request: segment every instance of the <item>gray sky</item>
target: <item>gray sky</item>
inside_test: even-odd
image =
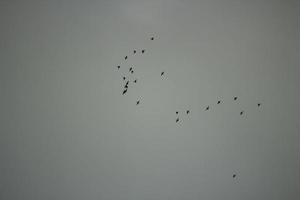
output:
[[[190,200],[203,199],[207,200],[300,199],[300,65],[300,26],[300,4],[297,0],[277,1],[240,1],[236,0],[204,1],[159,0],[61,1],[10,1],[2,0],[0,7],[0,199],[21,200],[43,199],[102,200]],[[126,95],[122,95],[123,75],[127,75],[129,66],[134,66],[134,73],[129,79],[138,78],[137,84],[130,84]],[[180,123],[175,123],[176,117],[175,111],[179,111]],[[208,104],[211,110],[203,111]],[[187,109],[191,111],[188,116],[184,113]],[[142,49],[147,49],[144,54],[139,53]],[[234,96],[238,97],[238,101],[233,101]],[[135,48],[138,54],[132,55]],[[140,105],[134,105],[140,99]],[[217,100],[223,101],[217,106]],[[244,109],[244,115],[238,115]],[[263,104],[258,109],[257,103]],[[121,65],[120,71],[115,67]]]

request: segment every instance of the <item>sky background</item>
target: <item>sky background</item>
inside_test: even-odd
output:
[[[296,0],[256,0],[252,1],[240,0],[155,0],[41,1],[16,1],[1,0],[0,8],[0,199],[7,200],[61,200],[69,199],[76,200],[220,200],[265,200],[300,199],[300,23],[300,3]],[[134,74],[128,77],[139,80],[136,84],[130,84],[126,95],[121,94],[124,83],[122,76],[127,76],[129,66],[134,66]],[[180,122],[175,124],[177,110]],[[205,106],[210,106],[210,111],[205,111]],[[188,108],[191,114],[184,114]],[[144,54],[139,53],[142,49],[146,50]],[[233,101],[234,96],[238,97],[238,101]],[[135,106],[137,99],[141,104]],[[223,101],[217,106],[217,100]],[[120,71],[115,67],[121,65]],[[132,55],[135,48],[138,52]],[[244,115],[239,114],[244,109]]]

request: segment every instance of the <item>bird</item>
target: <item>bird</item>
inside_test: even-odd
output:
[[[142,52],[142,54],[146,51],[143,49]]]
[[[161,76],[164,75],[164,72],[161,72]]]
[[[177,114],[180,112],[176,111],[176,115]]]
[[[124,80],[127,78],[124,76],[123,79]]]
[[[129,70],[130,72],[132,69],[132,67],[130,67]]]
[[[133,72],[135,71],[131,70],[131,74],[135,73]]]
[[[127,60],[128,56],[125,56],[125,60]]]
[[[154,37],[151,37],[151,40],[154,40]]]
[[[176,120],[176,124],[179,120],[179,119],[178,117]]]
[[[117,66],[118,69],[120,69],[120,66]]]
[[[127,91],[127,89],[125,89],[122,94],[124,95]]]
[[[234,97],[234,100],[237,100],[237,97]]]
[[[136,80],[135,78],[134,83],[137,83],[137,79]]]
[[[217,103],[218,104],[220,104],[221,103],[220,99]]]
[[[236,176],[236,174],[232,174],[234,175],[231,177],[235,178]]]
[[[209,110],[209,106],[207,106],[205,110]]]
[[[136,104],[137,105],[141,102],[139,101],[137,101]]]
[[[240,115],[243,115],[244,111],[242,111],[241,110]]]
[[[128,89],[128,85],[127,84],[123,87],[127,89]]]
[[[136,50],[134,50],[133,52],[135,55],[136,51]]]
[[[258,103],[257,106],[260,107],[261,103]]]
[[[186,112],[188,115],[190,111],[188,110]]]

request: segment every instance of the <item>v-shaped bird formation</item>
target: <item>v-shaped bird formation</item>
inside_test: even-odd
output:
[[[135,77],[134,79],[130,80],[130,75],[132,76],[134,73],[134,66],[131,65],[128,70],[128,75],[122,77],[124,81],[127,80],[124,86],[123,85],[122,95],[124,95],[128,92],[129,88],[129,83],[131,82],[136,84],[137,82],[137,78]],[[175,111],[176,115],[175,122],[177,123],[181,121],[179,115],[179,111]],[[208,112],[211,108],[213,105],[212,103],[211,105],[207,105],[204,107],[204,111]],[[142,48],[141,50],[140,48],[140,55],[145,54],[146,50],[147,49]],[[130,55],[125,55],[124,58],[125,62],[129,62],[128,61]],[[185,113],[185,115],[189,115],[190,114],[190,110],[189,109],[180,113]],[[138,51],[137,49],[133,49],[132,51],[134,56],[137,55]],[[244,110],[240,110],[239,113],[240,116],[245,115],[245,111]],[[223,102],[220,98],[216,103],[218,105],[223,104]],[[161,71],[160,74],[161,77],[165,76],[165,71]],[[235,96],[231,99],[233,99],[233,101],[238,101],[238,96]],[[154,41],[156,37],[152,36],[150,37],[150,41]],[[138,105],[140,104],[140,100],[136,100],[136,105]],[[261,107],[261,102],[257,103],[257,107]],[[122,65],[117,65],[117,69],[120,70],[121,66]]]

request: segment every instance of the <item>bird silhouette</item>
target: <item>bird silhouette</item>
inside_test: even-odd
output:
[[[143,49],[142,52],[142,54],[146,51]]]
[[[120,66],[117,66],[118,69],[120,69]]]
[[[176,120],[176,124],[179,120],[179,119],[178,117]]]
[[[205,110],[209,110],[209,106],[207,106]]]
[[[136,80],[135,78],[134,83],[137,83],[137,79]]]
[[[188,110],[187,109],[186,114],[189,114],[190,111]]]
[[[261,104],[259,103],[257,105],[259,108]]]
[[[234,100],[237,100],[237,97],[234,97]]]
[[[124,80],[127,78],[124,76],[123,79]]]
[[[135,55],[136,51],[136,50],[134,50],[133,52]]]
[[[151,37],[151,40],[154,40],[154,37]]]
[[[241,110],[240,115],[243,115],[244,111],[242,111]]]
[[[128,56],[125,56],[125,60],[127,60]]]
[[[122,92],[123,96],[127,91],[127,89],[123,90],[123,94]]]
[[[123,87],[127,89],[128,89],[128,85],[127,84]]]
[[[237,177],[236,176],[236,174],[233,174],[233,178]]]
[[[141,102],[139,101],[137,101],[136,104],[137,105]]]
[[[217,104],[220,104],[221,102],[222,101],[218,101]]]
[[[129,70],[130,72],[132,69],[132,67],[130,67]]]
[[[165,75],[164,74],[164,72],[161,72],[161,76]]]
[[[132,74],[135,72],[132,70],[131,73]]]
[[[176,111],[176,115],[177,114],[180,112]]]

